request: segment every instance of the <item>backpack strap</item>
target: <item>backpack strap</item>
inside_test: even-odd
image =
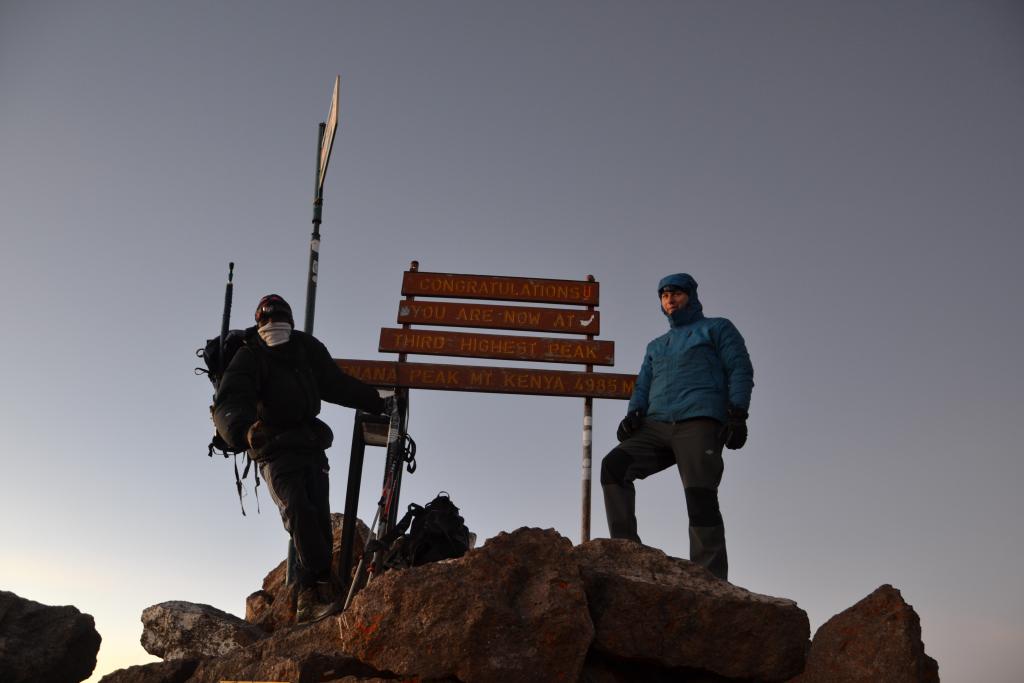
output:
[[[236,481],[236,488],[239,498],[242,515],[246,516],[243,500],[243,486],[242,479],[246,478],[251,467],[254,473],[255,481],[254,491],[256,498],[258,515],[261,512],[258,497],[258,489],[260,484],[259,471],[258,466],[253,469],[253,459],[249,458],[247,452],[243,451],[245,459],[245,465],[241,477],[239,474],[237,460],[238,452],[234,453],[234,470]]]
[[[395,541],[399,537],[405,534],[414,518],[424,512],[424,507],[414,503],[410,503],[406,513],[400,521],[389,532],[379,539],[375,539],[367,545],[366,551],[370,551],[375,552],[388,549]]]

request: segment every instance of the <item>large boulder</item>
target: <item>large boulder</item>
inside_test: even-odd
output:
[[[924,652],[919,618],[913,608],[903,600],[901,592],[886,583],[854,605],[828,620],[815,634],[803,674],[794,679],[792,683],[874,683],[878,681],[889,683],[938,683],[938,663]]]
[[[265,576],[261,589],[249,595],[246,599],[246,607],[245,620],[269,633],[294,624],[297,593],[296,585],[286,585],[287,561],[282,561]]]
[[[735,679],[726,678],[708,672],[682,668],[669,669],[634,661],[614,660],[608,657],[592,651],[586,660],[579,683],[754,683],[750,681],[739,682]]]
[[[146,651],[165,660],[186,659],[221,656],[265,638],[267,634],[261,629],[235,616],[208,605],[179,601],[169,601],[146,608],[142,613],[143,633],[140,642]]]
[[[226,655],[196,659],[176,659],[122,669],[107,675],[100,683],[202,683],[219,683],[223,681],[333,681],[350,676],[355,680],[371,680],[381,673],[366,666],[338,650],[338,626],[336,621],[324,620],[316,623],[283,629],[246,647],[234,649]]]
[[[576,546],[573,553],[581,569],[591,617],[595,628],[594,651],[613,660],[630,661],[666,669],[684,669],[697,676],[704,672],[728,678],[783,682],[802,671],[810,633],[808,617],[793,601],[756,594],[718,579],[702,567],[685,560],[671,557],[659,550],[625,540],[599,539]]]
[[[200,661],[193,659],[177,659],[166,661],[134,666],[112,672],[101,678],[99,683],[184,683],[189,680]]]
[[[48,606],[22,598],[11,592],[0,591],[0,682],[9,683],[76,683],[89,677],[95,667],[101,638],[95,627],[93,618],[72,606]]]
[[[594,632],[571,542],[553,530],[524,529],[500,534],[461,558],[383,574],[358,594],[349,609],[339,617],[341,649],[377,669],[401,676],[428,679],[455,678],[464,683],[502,681],[577,681]]]
[[[358,661],[341,650],[337,617],[305,625],[282,629],[266,639],[222,657],[212,658],[200,662],[188,683],[219,683],[223,681],[329,681],[348,680],[357,681],[376,680],[382,673]]]
[[[269,633],[295,624],[295,605],[297,594],[296,585],[286,585],[287,568],[286,561],[282,561],[265,576],[261,589],[249,595],[246,600],[246,613],[245,620]],[[333,550],[331,574],[335,590],[339,594],[348,586],[348,580],[342,581],[340,576],[341,560],[341,533],[344,515],[340,513],[332,513],[333,537]],[[369,533],[368,527],[357,517],[355,527],[355,535],[352,564],[353,570],[359,561]]]

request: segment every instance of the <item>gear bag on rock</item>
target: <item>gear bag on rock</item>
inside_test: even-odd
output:
[[[410,503],[406,514],[388,534],[374,543],[387,552],[382,563],[389,568],[404,568],[422,565],[431,562],[460,557],[471,548],[471,535],[458,508],[452,502],[448,493],[443,491],[425,506]]]

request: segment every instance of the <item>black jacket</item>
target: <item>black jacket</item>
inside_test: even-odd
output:
[[[383,402],[376,390],[340,370],[324,345],[311,335],[293,329],[288,343],[269,348],[253,328],[225,371],[214,401],[214,420],[218,433],[230,446],[240,449],[247,448],[246,432],[258,418],[267,436],[278,441],[295,441],[327,427],[315,417],[320,413],[322,400],[371,412],[383,411]],[[319,434],[320,448],[329,447],[329,428],[327,438]]]

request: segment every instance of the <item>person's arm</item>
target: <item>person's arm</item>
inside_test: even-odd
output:
[[[249,428],[255,421],[260,386],[259,365],[253,353],[247,347],[241,347],[233,358],[221,381],[214,400],[214,422],[218,433],[229,446],[240,451],[248,448],[246,435]]]
[[[725,371],[728,391],[729,404],[748,412],[753,385],[753,369],[743,338],[735,326],[729,320],[723,320],[723,324],[719,328],[716,343],[717,350]]]
[[[650,356],[646,351],[629,403],[627,413],[637,412],[641,415],[645,415],[647,411],[652,373]]]
[[[308,336],[314,359],[312,365],[322,400],[352,408],[357,408],[367,412],[379,414],[385,411],[385,403],[375,388],[343,372],[333,359],[325,346],[315,338]]]

